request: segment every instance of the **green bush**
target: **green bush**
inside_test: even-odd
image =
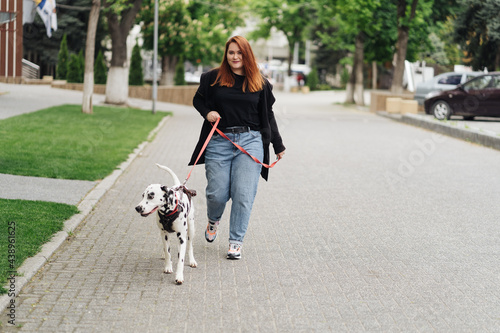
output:
[[[315,68],[314,66],[311,71],[307,77],[307,87],[308,85],[311,91],[318,90],[319,80],[319,79],[316,66]]]
[[[142,58],[140,50],[140,48],[137,42],[136,43],[132,51],[129,76],[129,85],[136,86],[141,86],[144,84],[143,75],[142,62]]]
[[[185,77],[184,60],[181,58],[178,62],[175,69],[174,81],[174,85],[179,86],[186,85]]]
[[[79,83],[83,83],[84,81],[85,63],[85,58],[83,50],[80,50],[79,55],[78,53],[79,69]]]
[[[102,51],[99,51],[98,55],[95,61],[94,68],[94,83],[97,84],[106,84],[107,78],[107,67],[103,56]]]
[[[68,83],[81,83],[80,76],[81,71],[80,66],[80,62],[79,57],[75,54],[71,54],[69,62],[68,67],[67,79]]]
[[[348,82],[349,82],[350,76],[350,74],[347,68],[345,67],[344,67],[341,74],[341,82],[342,88],[344,88],[346,87]]]
[[[60,45],[60,50],[58,54],[58,62],[56,72],[56,78],[58,79],[65,80],[67,79],[68,69],[68,58],[69,56],[67,42],[67,36],[68,35],[64,34]]]

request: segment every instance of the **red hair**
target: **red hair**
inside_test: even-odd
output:
[[[254,54],[248,41],[243,36],[234,36],[228,40],[225,46],[225,50],[222,62],[218,69],[219,70],[216,78],[212,86],[216,85],[217,83],[221,86],[225,86],[230,87],[234,86],[235,81],[229,64],[227,58],[228,48],[231,43],[236,43],[241,51],[242,55],[245,78],[242,89],[245,93],[247,88],[251,92],[256,92],[262,90],[264,84],[264,80],[259,70]]]

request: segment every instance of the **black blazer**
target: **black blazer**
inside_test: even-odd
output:
[[[270,143],[272,143],[275,154],[281,153],[285,150],[272,108],[275,101],[272,91],[272,85],[265,79],[265,84],[261,92],[258,106],[260,122],[260,131],[262,135],[264,154],[263,164],[269,164],[270,156],[269,149]],[[193,99],[193,105],[202,116],[205,119],[203,123],[199,139],[191,158],[189,165],[193,165],[200,152],[202,147],[212,128],[210,124],[206,119],[207,114],[211,111],[215,111],[211,99],[214,89],[211,85],[215,80],[219,70],[215,69],[201,75],[200,85]],[[266,181],[268,178],[269,168],[262,167],[261,175]],[[205,160],[204,152],[197,164],[203,164]]]

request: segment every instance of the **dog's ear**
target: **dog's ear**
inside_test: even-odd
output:
[[[164,186],[161,186],[161,190],[163,190],[163,191],[168,193],[169,190],[168,187]]]

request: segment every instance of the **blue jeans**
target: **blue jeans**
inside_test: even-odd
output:
[[[207,204],[207,213],[209,221],[214,222],[220,221],[227,202],[231,199],[230,229],[229,238],[230,243],[242,244],[248,225],[253,204],[257,190],[261,169],[261,165],[257,163],[238,149],[230,142],[219,135],[215,135],[208,144],[205,154],[205,167],[207,182],[206,194]],[[258,130],[237,134],[226,134],[232,141],[240,145],[253,156],[262,161],[263,157],[263,145],[261,135]]]

